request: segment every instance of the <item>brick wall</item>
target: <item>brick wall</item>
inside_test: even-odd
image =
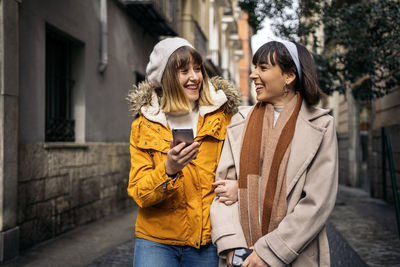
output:
[[[126,190],[130,165],[129,148],[128,143],[101,143],[69,144],[59,143],[49,144],[38,143],[40,144],[24,144],[19,146],[18,205],[18,222],[20,229],[20,239],[21,249],[25,249],[33,245],[56,236],[79,226],[95,220],[125,208],[134,203],[127,195]]]
[[[384,191],[386,191],[387,200],[390,202],[393,202],[393,197],[391,180],[390,176],[389,163],[388,159],[386,158],[386,186],[385,190],[383,186],[382,161],[382,147],[381,128],[372,131],[371,142],[371,150],[369,154],[368,166],[368,170],[371,176],[371,191],[373,197],[384,199]],[[394,166],[395,166],[395,173],[398,189],[400,186],[400,125],[395,125],[391,126],[385,127],[386,134],[390,136],[391,140],[392,149]],[[400,189],[399,192],[400,195]]]

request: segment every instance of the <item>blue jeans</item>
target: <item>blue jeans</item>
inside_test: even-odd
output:
[[[217,249],[212,243],[202,246],[198,249],[188,246],[167,245],[152,241],[146,240],[147,239],[136,238],[134,254],[134,267],[211,267],[218,267],[218,260]]]

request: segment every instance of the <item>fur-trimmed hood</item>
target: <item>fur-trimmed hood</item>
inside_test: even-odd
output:
[[[156,87],[146,81],[144,81],[137,86],[133,86],[133,90],[130,91],[127,98],[130,106],[130,110],[134,116],[140,113],[148,119],[155,122],[158,122],[164,125],[167,124],[165,113],[160,108],[160,99],[156,93]],[[238,111],[238,107],[241,101],[240,92],[232,83],[220,77],[214,77],[209,80],[209,85],[211,97],[215,104],[211,106],[199,106],[199,114],[202,116],[215,111],[222,107],[225,112],[234,114]]]

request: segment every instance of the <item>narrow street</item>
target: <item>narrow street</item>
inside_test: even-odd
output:
[[[394,210],[392,206],[380,200],[370,198],[362,190],[341,186],[340,187],[336,206],[327,225],[327,230],[331,253],[331,267],[348,266],[354,267],[371,266],[400,266],[400,240],[396,232],[396,224]],[[86,266],[93,267],[98,266],[107,267],[132,266],[134,250],[134,222],[137,211],[135,207],[110,216],[97,222],[91,223],[31,249],[25,252],[17,259],[7,263],[3,266]]]

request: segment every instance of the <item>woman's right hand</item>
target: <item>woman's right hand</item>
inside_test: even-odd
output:
[[[219,201],[229,206],[236,202],[238,199],[238,184],[237,180],[220,180],[215,182],[211,185],[216,186],[216,187],[214,191]]]
[[[167,154],[167,159],[165,163],[165,170],[167,174],[172,175],[176,174],[180,171],[191,161],[197,157],[199,150],[199,142],[193,142],[190,146],[185,147],[185,143],[181,143],[173,147],[173,139],[170,143],[170,148]]]

